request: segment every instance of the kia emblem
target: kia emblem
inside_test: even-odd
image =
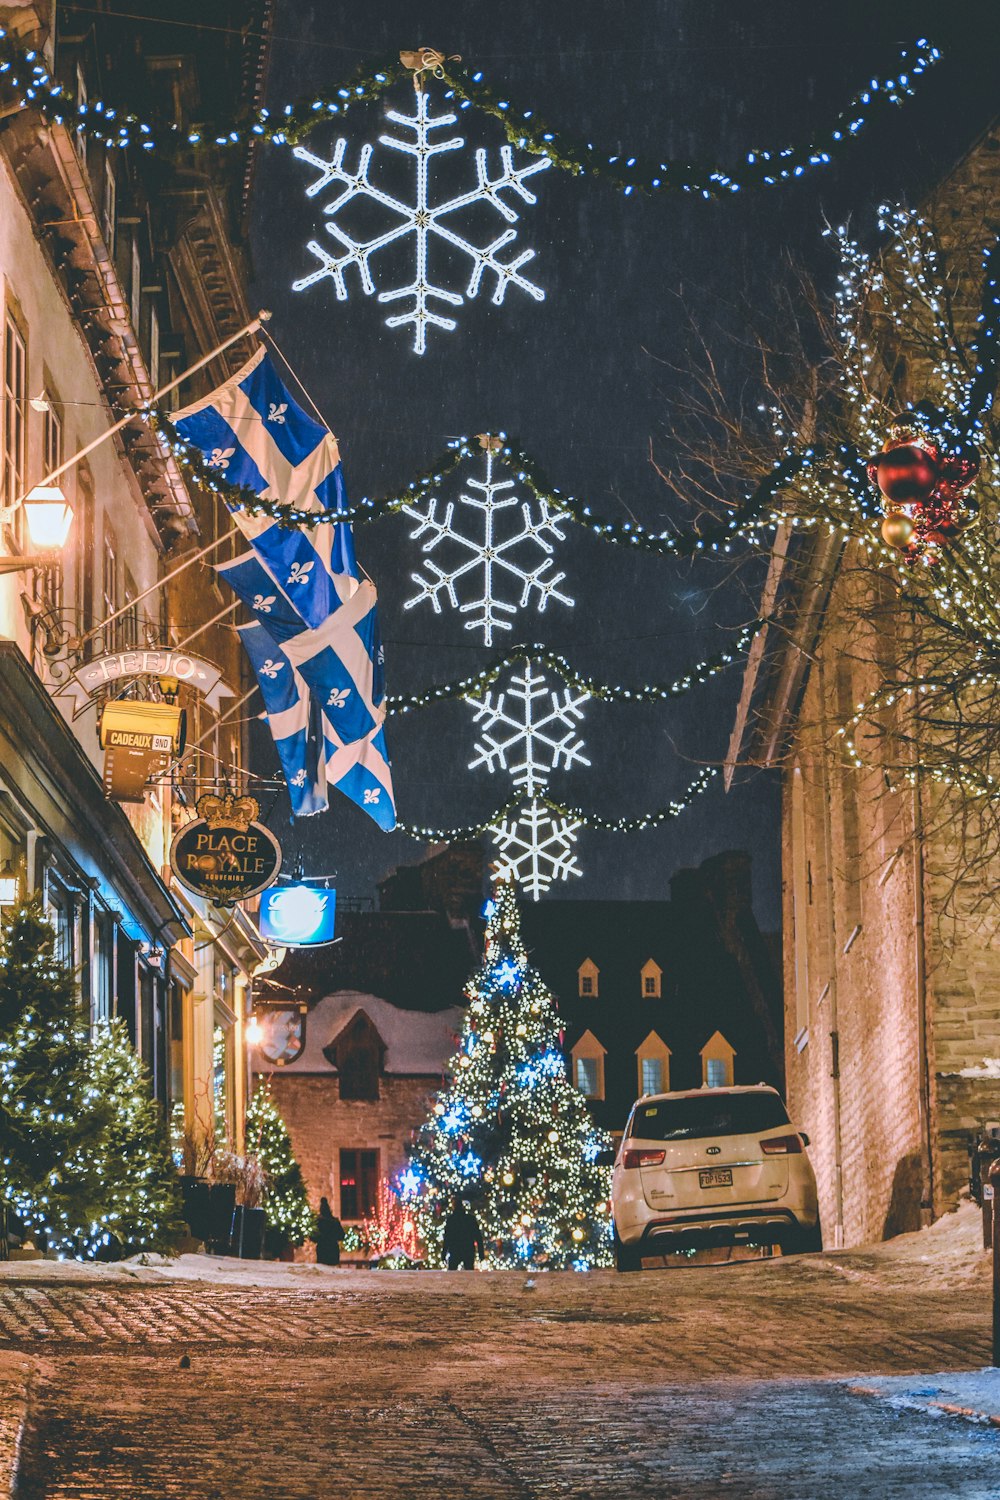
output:
[[[720,1154],[721,1148],[717,1146],[712,1146],[706,1149],[706,1154],[713,1155]]]

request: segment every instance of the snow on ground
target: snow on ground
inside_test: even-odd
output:
[[[467,1278],[465,1273],[372,1270],[350,1266],[330,1268],[311,1262],[256,1262],[199,1254],[184,1254],[170,1260],[161,1256],[139,1257],[111,1265],[41,1260],[0,1263],[0,1285],[20,1281],[81,1284],[199,1282],[223,1286],[362,1291],[376,1286],[380,1295],[414,1288],[414,1277],[423,1291],[454,1290],[457,1281],[470,1290],[483,1290],[495,1280],[524,1282],[523,1272],[502,1272]],[[928,1227],[885,1242],[786,1261],[781,1256],[742,1265],[741,1275],[782,1278],[797,1264],[820,1270],[849,1284],[897,1286],[919,1276],[921,1283],[939,1293],[950,1288],[968,1290],[981,1283],[985,1298],[989,1294],[990,1254],[982,1249],[981,1211],[972,1203],[966,1202]],[[551,1293],[560,1282],[571,1295],[581,1273],[532,1271],[531,1277],[545,1281]],[[715,1274],[714,1268],[692,1267],[682,1261],[661,1275]],[[588,1281],[616,1280],[613,1271],[586,1272]],[[646,1269],[644,1276],[656,1276],[656,1269]]]

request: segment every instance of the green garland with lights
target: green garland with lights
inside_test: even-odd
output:
[[[602,683],[575,670],[565,657],[538,644],[515,646],[480,671],[449,683],[439,684],[418,693],[388,696],[385,701],[387,712],[401,714],[457,699],[470,699],[496,682],[505,671],[516,662],[531,661],[552,671],[578,692],[601,701],[642,703],[664,701],[680,696],[694,686],[703,684],[732,664],[746,648],[764,622],[759,618],[742,629],[730,649],[706,658],[671,683],[634,686]]]
[[[630,834],[659,826],[676,818],[700,795],[704,792],[718,774],[717,767],[707,767],[700,771],[681,796],[658,809],[632,818],[608,818],[543,794],[527,799],[522,795],[511,799],[478,823],[452,828],[436,828],[397,822],[396,830],[416,839],[438,842],[459,842],[474,839],[494,830],[507,819],[515,817],[529,802],[546,809],[576,826],[606,832]]]
[[[42,53],[24,46],[14,34],[0,27],[0,81],[20,97],[21,107],[37,109],[48,121],[88,135],[107,147],[181,156],[243,146],[258,139],[279,146],[303,141],[317,126],[341,119],[352,107],[377,101],[387,90],[408,78],[421,85],[428,74],[442,85],[446,95],[499,121],[511,146],[548,159],[554,166],[572,175],[598,177],[628,195],[674,191],[716,200],[740,190],[789,183],[830,162],[877,116],[913,94],[915,82],[942,54],[923,37],[899,52],[896,77],[873,78],[857,92],[830,128],[802,143],[777,149],[748,151],[740,169],[727,172],[705,163],[681,159],[656,160],[633,155],[626,149],[610,153],[547,125],[534,110],[518,107],[486,83],[481,72],[470,72],[460,60],[426,47],[362,67],[347,80],[274,110],[263,107],[207,133],[170,123],[153,123],[128,110],[99,99],[77,103],[50,73]]]
[[[499,434],[456,438],[435,462],[397,492],[374,498],[364,498],[339,511],[305,511],[257,494],[250,487],[232,485],[211,468],[198,448],[185,442],[165,412],[150,410],[144,414],[169,447],[185,475],[198,486],[219,496],[229,508],[269,516],[283,526],[310,529],[331,521],[356,524],[407,511],[432,497],[432,492],[465,462],[481,456],[486,444],[496,444],[493,451],[538,501],[565,515],[603,541],[682,560],[727,549],[746,527],[769,514],[768,508],[782,491],[795,483],[807,468],[837,461],[845,473],[853,466],[857,484],[862,485],[865,473],[858,453],[845,447],[830,454],[815,445],[781,457],[725,522],[716,522],[700,531],[652,531],[637,523],[615,521],[596,513],[584,500],[555,488],[542,468],[515,439]]]

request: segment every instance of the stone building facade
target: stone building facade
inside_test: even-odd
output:
[[[903,617],[894,590],[883,590],[854,543],[826,532],[797,542],[782,528],[775,538],[766,593],[781,609],[782,639],[751,655],[730,752],[730,766],[749,760],[781,770],[786,1079],[791,1117],[810,1134],[827,1245],[853,1245],[918,1227],[954,1206],[968,1175],[970,1147],[984,1124],[1000,1117],[1000,1027],[1000,948],[995,900],[982,901],[998,881],[988,870],[955,889],[956,840],[941,817],[940,793],[922,776],[914,784],[886,774],[885,752],[874,735],[867,740],[860,769],[847,758],[839,731],[862,701],[892,674]],[[994,129],[957,166],[926,206],[947,248],[972,244],[1000,190],[1000,130]],[[895,357],[899,405],[923,397],[919,361]],[[971,296],[956,309],[968,335],[976,310]]]
[[[306,1013],[301,1051],[285,1063],[276,1063],[258,1048],[253,1057],[254,1071],[270,1078],[273,1096],[287,1127],[314,1208],[324,1195],[344,1223],[357,1222],[374,1210],[380,1180],[394,1177],[406,1164],[406,1146],[430,1112],[433,1094],[442,1087],[445,1065],[454,1052],[463,1012],[457,1006],[433,1013],[407,1011],[373,995],[342,990],[321,999]]]
[[[216,537],[225,523],[214,501],[189,486],[139,413],[156,391],[247,324],[244,219],[254,154],[235,151],[216,164],[179,160],[167,168],[136,152],[113,150],[20,104],[6,78],[0,78],[0,548],[0,866],[21,893],[40,892],[56,928],[61,954],[80,975],[80,999],[93,1019],[123,1018],[165,1110],[179,1105],[188,1132],[204,1132],[222,1115],[239,1143],[247,1074],[243,1024],[250,976],[265,952],[249,912],[217,912],[173,883],[168,861],[172,835],[220,764],[237,781],[245,761],[245,730],[219,720],[241,693],[242,667],[220,589],[204,566],[191,567],[167,582],[178,562]],[[200,121],[257,103],[266,66],[270,0],[223,4],[211,35],[176,26],[201,14],[193,0],[145,8],[144,17],[115,0],[86,12],[51,0],[15,5],[0,0],[0,23],[35,49],[74,102],[91,104],[106,95],[139,110],[193,111]],[[108,701],[168,700],[165,683],[126,675],[97,690],[81,709],[64,690],[71,673],[105,657],[150,647],[182,646],[191,639],[193,650],[217,664],[233,694],[216,710],[180,691],[181,705],[189,710],[191,753],[126,804],[106,798],[97,723]],[[54,567],[10,571],[29,549],[19,502],[49,472],[105,437],[57,479],[74,513],[68,539]],[[249,352],[239,342],[176,393],[189,399],[226,377]]]

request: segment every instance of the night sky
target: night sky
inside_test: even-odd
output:
[[[997,113],[1000,42],[995,5],[713,3],[709,0],[630,0],[626,3],[428,3],[279,0],[267,101],[273,106],[345,78],[364,61],[424,43],[458,54],[523,108],[534,107],[556,126],[625,154],[695,156],[734,169],[750,147],[783,145],[827,124],[868,77],[895,72],[897,47],[926,34],[947,54],[904,107],[866,133],[840,163],[790,187],[741,194],[717,204],[677,195],[642,200],[551,169],[529,180],[539,203],[522,211],[517,244],[537,251],[526,272],[547,294],[540,305],[515,289],[496,310],[485,291],[456,311],[456,332],[429,330],[427,354],[414,355],[410,330],[384,327],[389,309],[362,295],[355,271],[348,271],[349,301],[337,303],[330,280],[294,295],[290,283],[316,266],[305,241],[325,240],[320,205],[303,192],[314,175],[285,149],[266,148],[259,161],[253,222],[254,298],[274,310],[273,334],[338,437],[353,497],[393,492],[440,453],[450,436],[502,429],[516,436],[557,484],[610,516],[659,528],[690,519],[649,461],[670,470],[686,375],[705,342],[719,361],[735,402],[757,403],[750,340],[754,328],[771,331],[790,257],[808,266],[829,287],[832,269],[820,235],[825,215],[871,238],[877,202],[915,200]],[[569,524],[553,558],[576,607],[522,610],[499,645],[537,641],[565,654],[581,672],[621,683],[670,681],[754,617],[760,563],[732,578],[717,562],[678,563],[610,546]],[[726,750],[741,680],[739,667],[683,698],[654,708],[590,703],[580,729],[591,765],[554,774],[551,793],[612,818],[660,807]],[[672,872],[728,847],[753,850],[757,912],[766,926],[779,922],[778,787],[772,774],[745,773],[728,796],[719,783],[671,825],[631,836],[583,832],[578,848],[584,877],[553,888],[553,897],[663,897]],[[390,692],[408,692],[470,673],[492,656],[454,611],[402,610],[422,555],[404,516],[357,527],[357,555],[379,586]],[[456,702],[387,722],[400,818],[434,826],[473,823],[508,798],[507,776],[468,771],[474,737],[471,710]],[[307,873],[335,874],[342,896],[363,896],[394,865],[418,859],[426,847],[399,833],[388,836],[340,797],[327,815],[288,827],[281,802],[270,815],[291,862],[301,853]],[[453,130],[468,142],[441,173],[442,190],[458,191],[472,182],[474,146],[489,146],[494,170],[504,137],[497,123],[468,109]],[[308,148],[325,157],[339,133],[348,136],[348,164],[385,129],[384,104],[370,105],[313,134]],[[410,113],[413,94],[402,84],[387,105]],[[466,224],[482,233],[495,228],[489,213]],[[448,285],[464,289],[463,268],[452,268]],[[434,112],[445,109],[440,87],[431,89]],[[397,260],[389,285],[409,278]]]

